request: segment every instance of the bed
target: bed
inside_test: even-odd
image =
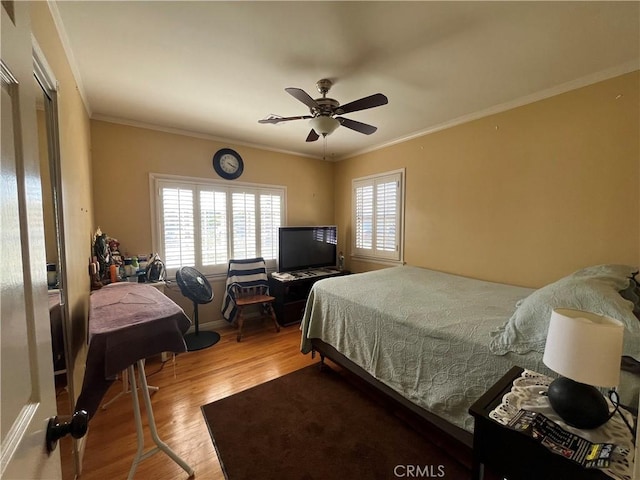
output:
[[[315,283],[310,293],[301,325],[302,334],[301,349],[303,353],[316,352],[355,373],[466,445],[472,445],[473,418],[468,414],[469,406],[514,365],[552,375],[542,362],[546,329],[552,308],[561,307],[588,310],[618,318],[626,324],[624,354],[640,359],[640,323],[633,313],[635,304],[618,293],[632,287],[633,267],[617,265],[602,265],[581,270],[539,290],[478,280],[411,266],[394,267],[354,275],[325,279]],[[639,377],[622,371],[620,390],[622,401],[637,405]]]

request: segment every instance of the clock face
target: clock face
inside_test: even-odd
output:
[[[234,173],[239,169],[239,165],[238,159],[234,156],[230,154],[225,154],[221,156],[220,163],[221,169],[230,174]]]
[[[231,149],[222,149],[217,151],[213,158],[213,167],[217,174],[223,178],[230,180],[238,178],[243,172],[244,165],[241,157],[238,153]]]

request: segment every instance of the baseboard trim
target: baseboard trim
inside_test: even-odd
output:
[[[231,324],[222,318],[214,321],[199,324],[199,330],[210,331],[216,331],[230,326]],[[165,362],[171,359],[173,355],[171,352],[161,352],[161,361]],[[188,333],[195,333],[195,326],[192,325],[185,334]]]
[[[203,323],[199,323],[199,329],[207,331],[215,331],[222,328],[232,325],[224,319],[222,318],[220,319],[209,322]],[[189,329],[187,333],[192,333],[195,331],[195,327],[192,325]]]

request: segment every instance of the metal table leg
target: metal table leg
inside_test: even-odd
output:
[[[108,407],[110,405],[120,398],[120,397],[130,393],[129,388],[128,373],[127,369],[122,372],[122,379],[121,377],[122,385],[122,391],[117,394],[109,401],[102,405],[102,410],[106,410]],[[149,392],[154,392],[159,390],[159,387],[155,386],[148,386]]]
[[[145,404],[151,435],[156,447],[144,453],[144,434],[142,425],[140,407],[136,383],[134,365],[128,366],[129,377],[131,384],[131,391],[133,402],[137,436],[137,451],[135,456],[128,476],[128,480],[132,480],[134,476],[138,463],[156,453],[162,451],[167,455],[192,477],[195,473],[193,469],[161,440],[158,435],[154,417],[148,387],[144,370],[144,360],[138,360],[137,363],[141,386],[141,391]]]

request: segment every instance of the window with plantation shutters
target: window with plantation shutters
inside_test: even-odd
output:
[[[231,234],[233,239],[232,243],[233,247],[231,256],[235,259],[256,258],[256,205],[255,194],[246,192],[232,192],[231,196],[232,200],[232,229]]]
[[[353,204],[352,223],[354,230],[352,249],[355,256],[392,261],[402,261],[403,203],[403,189],[404,171],[400,170],[353,180]]]
[[[202,265],[209,266],[226,263],[228,254],[227,215],[227,196],[225,192],[204,189],[200,191],[200,213]]]
[[[361,181],[360,185],[356,185],[354,189],[355,203],[355,220],[354,224],[356,233],[355,238],[355,248],[361,250],[372,250],[373,246],[373,225],[374,197],[373,193],[374,189],[373,185]]]
[[[283,207],[282,196],[275,194],[264,193],[260,195],[259,201],[260,211],[260,232],[261,248],[264,258],[276,259],[278,254],[278,228],[283,225],[282,211]]]
[[[195,249],[194,207],[193,190],[188,187],[175,186],[176,187],[162,187],[162,203],[164,238],[164,259],[166,267],[176,267],[182,265],[193,265],[195,261]]]
[[[155,195],[153,203],[157,227],[154,232],[154,248],[164,260],[169,276],[182,266],[192,266],[206,274],[225,274],[229,259],[265,258],[268,267],[274,267],[278,249],[278,228],[284,223],[285,187],[246,185],[235,183],[232,188],[226,183],[196,179],[151,174],[150,179]]]

